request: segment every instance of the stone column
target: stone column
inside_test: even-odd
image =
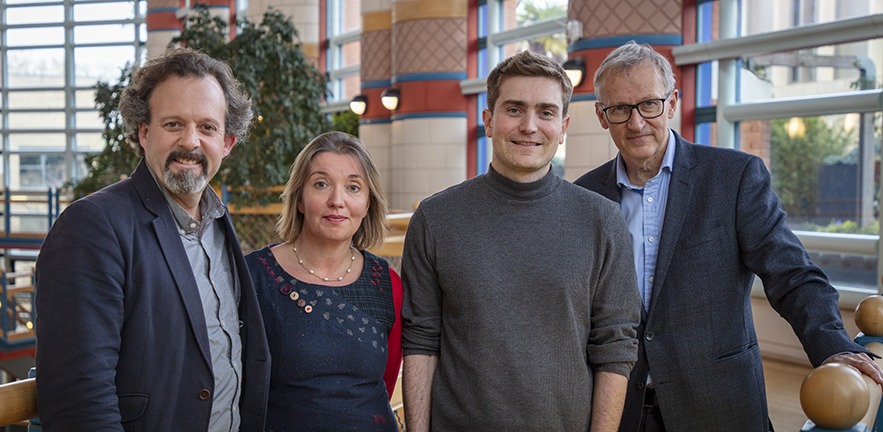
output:
[[[145,47],[146,49],[148,58],[154,58],[162,54],[172,39],[180,34],[180,21],[176,15],[181,6],[181,0],[148,0],[147,13],[145,18],[148,35]]]
[[[360,63],[361,93],[368,97],[367,110],[360,120],[359,131],[360,138],[369,150],[381,174],[384,189],[391,209],[410,210],[410,207],[402,207],[392,202],[392,189],[393,169],[391,159],[391,113],[380,104],[381,92],[391,86],[392,68],[392,9],[388,0],[362,0],[361,6],[362,18],[361,50]]]
[[[154,58],[162,54],[167,48],[172,39],[180,34],[180,30],[186,19],[186,15],[188,4],[207,4],[212,14],[219,17],[227,22],[231,22],[231,5],[235,4],[235,0],[203,0],[191,2],[184,0],[148,0],[148,9],[146,19],[146,23],[148,34],[146,45],[148,58]],[[235,29],[230,27],[230,38],[235,34]]]
[[[301,47],[307,59],[317,64],[319,57],[320,21],[326,18],[320,10],[320,0],[249,0],[248,15],[249,21],[256,24],[262,22],[264,13],[271,8],[279,11],[291,18],[298,32]]]
[[[391,118],[391,155],[392,175],[390,193],[391,208],[411,209],[427,196],[465,180],[467,171],[467,98],[463,96],[458,83],[467,77],[467,26],[468,0],[392,0],[392,85],[401,91],[401,101]]]

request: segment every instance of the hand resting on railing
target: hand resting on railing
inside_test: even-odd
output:
[[[800,431],[805,432],[816,431],[821,429],[864,432],[873,430],[880,406],[883,388],[868,375],[880,371],[862,357],[850,355],[835,358],[810,372],[805,379],[800,389],[800,401],[804,412],[810,420]],[[859,302],[855,314],[855,322],[861,332],[855,340],[877,356],[883,356],[883,296],[871,296]],[[876,359],[876,364],[881,364],[883,359]],[[855,367],[868,371],[864,374]],[[846,361],[837,362],[838,358]]]

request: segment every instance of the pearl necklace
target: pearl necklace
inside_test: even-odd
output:
[[[314,270],[309,268],[305,265],[303,260],[299,258],[298,252],[296,247],[292,243],[292,248],[298,262],[308,273],[322,280],[327,282],[332,280],[332,278],[324,277],[316,274]],[[355,258],[355,248],[352,246],[350,246],[351,258],[349,265],[345,273],[341,276],[336,278],[337,281],[341,281],[351,272],[352,268]]]

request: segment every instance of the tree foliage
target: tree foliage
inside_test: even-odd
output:
[[[185,29],[171,43],[199,50],[228,63],[245,91],[252,96],[255,119],[249,137],[236,145],[212,182],[230,187],[230,201],[235,204],[263,204],[277,201],[277,194],[265,192],[268,187],[285,183],[291,163],[299,152],[312,138],[328,129],[328,123],[319,107],[326,94],[327,77],[308,61],[299,45],[297,32],[291,20],[278,11],[272,10],[265,13],[260,24],[254,24],[245,19],[237,21],[237,36],[230,41],[228,24],[211,14],[205,5],[196,5],[187,19]],[[75,187],[80,195],[96,190],[129,173],[137,163],[137,156],[125,140],[118,111],[119,94],[131,78],[131,69],[126,67],[118,84],[98,83],[96,97],[105,125],[105,151],[85,161],[90,169],[89,177]]]
[[[236,146],[219,174],[220,181],[232,188],[231,202],[260,202],[275,201],[277,196],[261,193],[269,186],[284,184],[288,178],[289,167],[298,153],[312,138],[326,130],[328,126],[324,116],[320,111],[320,105],[326,94],[327,78],[308,61],[300,47],[297,32],[291,20],[278,11],[272,10],[266,12],[260,25],[254,25],[245,20],[240,21],[238,36],[227,43],[227,26],[222,20],[211,15],[207,7],[202,5],[195,8],[180,36],[172,40],[228,62],[247,92],[253,96],[256,120],[246,144]]]
[[[331,117],[330,129],[336,131],[345,132],[358,137],[359,120],[359,116],[350,110],[347,110],[335,113]]]
[[[792,137],[787,132],[788,119],[775,119],[771,121],[770,158],[773,187],[779,195],[784,210],[792,217],[810,217],[816,215],[819,174],[822,165],[826,159],[844,155],[853,141],[849,133],[838,127],[832,127],[819,117],[802,117],[805,131]]]

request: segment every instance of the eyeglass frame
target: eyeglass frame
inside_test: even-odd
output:
[[[674,91],[673,89],[663,98],[653,98],[640,101],[636,104],[618,104],[607,107],[601,105],[601,109],[608,123],[613,124],[623,124],[629,122],[633,112],[637,111],[641,117],[647,120],[657,118],[661,116],[665,113],[665,102],[670,98]],[[651,101],[660,101],[663,105],[662,111],[657,115],[650,117],[645,116],[639,108],[639,105]],[[607,110],[618,107],[628,107],[630,108],[628,117],[624,121],[616,122],[610,120]]]

